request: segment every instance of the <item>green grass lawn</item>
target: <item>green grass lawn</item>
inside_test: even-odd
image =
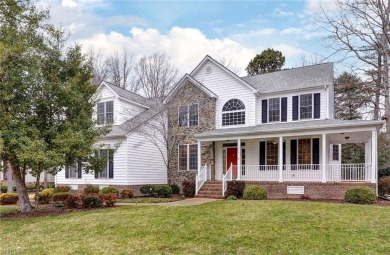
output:
[[[62,215],[25,219],[0,219],[2,254],[205,254],[390,254],[390,207],[324,203],[315,202],[267,201],[217,201],[197,206],[181,207],[147,206],[124,206],[115,208],[71,213]]]
[[[178,198],[163,198],[145,197],[139,197],[135,198],[121,198],[117,199],[117,202],[120,203],[164,203],[177,201],[182,199]]]

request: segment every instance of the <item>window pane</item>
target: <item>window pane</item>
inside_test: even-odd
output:
[[[311,164],[311,139],[301,139],[299,140],[298,141],[298,164]]]
[[[190,170],[197,170],[198,168],[198,148],[197,144],[193,145],[189,145],[189,164]]]
[[[271,98],[273,99],[269,99],[269,122],[278,121],[280,121],[280,98]]]
[[[108,101],[110,102],[106,102],[106,124],[112,124],[113,122],[113,101]]]
[[[179,170],[187,170],[187,145],[179,145]]]
[[[238,125],[245,124],[245,111],[241,112],[223,113],[222,116],[222,124],[223,126],[230,125]]]
[[[179,126],[188,126],[188,106],[180,106],[179,109]]]
[[[306,94],[300,96],[300,119],[303,119],[312,118],[312,94]]]
[[[97,121],[99,125],[105,124],[104,123],[104,103],[98,103],[97,106]]]
[[[245,108],[245,106],[241,100],[236,99],[232,99],[225,103],[225,105],[223,107],[222,111],[229,111],[240,110],[244,110]]]
[[[339,161],[339,145],[333,145],[333,160],[335,161]]]
[[[99,177],[103,178],[107,178],[108,177],[107,164],[107,160],[104,165],[103,163],[103,165],[101,171],[99,174]],[[101,149],[100,152],[100,157],[107,159],[108,159],[108,153],[106,149]]]
[[[278,165],[278,144],[273,144],[272,142],[268,141],[267,144],[267,165]]]
[[[76,166],[76,164],[72,164],[74,165],[69,166],[69,178],[77,178],[78,176],[78,172]]]
[[[189,126],[198,126],[198,104],[193,104],[189,106],[190,110],[189,108]]]

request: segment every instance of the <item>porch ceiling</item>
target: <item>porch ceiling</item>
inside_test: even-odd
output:
[[[349,132],[341,133],[329,134],[328,139],[329,137],[329,142],[332,144],[339,144],[358,143],[364,143],[368,141],[371,137],[371,133],[368,131],[362,131],[360,132]]]
[[[259,135],[279,134],[296,132],[317,131],[321,132],[325,130],[328,133],[333,133],[338,134],[337,130],[345,129],[353,131],[355,129],[361,129],[357,131],[371,130],[382,127],[384,123],[383,121],[367,120],[347,120],[325,119],[320,120],[310,120],[289,122],[264,124],[253,126],[233,128],[218,129],[206,131],[194,136],[201,140],[204,139],[243,136],[241,137]],[[358,136],[349,135],[350,139],[350,143],[354,138],[358,143]],[[341,138],[336,136],[337,139]]]

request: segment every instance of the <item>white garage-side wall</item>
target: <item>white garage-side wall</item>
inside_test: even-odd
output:
[[[136,133],[130,133],[127,138],[128,142],[128,166],[129,170],[128,175],[128,181],[129,185],[156,184],[167,184],[167,168],[164,162],[163,157],[158,147],[150,141],[149,141],[140,133],[134,132]],[[165,146],[161,144],[160,148],[166,156],[166,150]]]
[[[114,115],[117,115],[117,124],[121,124],[126,121],[132,118],[142,112],[146,110],[147,109],[143,107],[125,100],[119,98],[116,103],[117,109],[115,110],[114,108]]]

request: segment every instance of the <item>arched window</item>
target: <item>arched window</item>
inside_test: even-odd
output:
[[[237,99],[232,99],[225,103],[225,104],[222,109],[222,124],[223,126],[234,125],[238,125],[245,124],[245,106],[242,101],[241,101]]]

